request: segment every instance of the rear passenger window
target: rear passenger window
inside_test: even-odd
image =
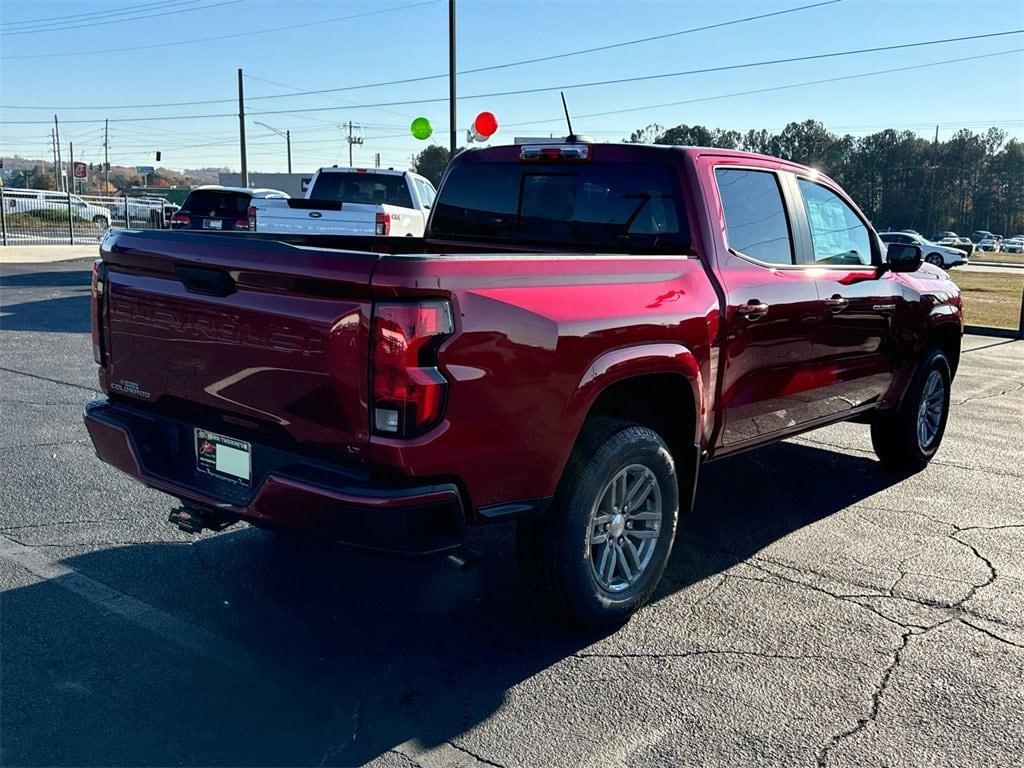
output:
[[[718,168],[715,173],[725,215],[728,245],[732,249],[758,261],[776,264],[793,264],[793,252],[788,223],[777,178],[774,173],[735,168]]]

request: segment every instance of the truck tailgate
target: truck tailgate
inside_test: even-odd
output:
[[[105,366],[100,375],[109,394],[151,403],[208,429],[221,427],[281,443],[300,443],[309,448],[358,456],[368,439],[367,395],[369,343],[370,281],[378,256],[370,253],[297,247],[273,241],[244,240],[223,235],[194,235],[175,232],[125,232],[108,236],[101,249],[107,272],[106,291]]]
[[[317,201],[274,200],[270,201],[253,201],[256,212],[256,231],[261,233],[302,234],[375,235],[376,214],[383,210],[381,206],[350,203],[344,203],[338,211],[327,207],[320,208],[314,207]],[[302,207],[292,207],[297,204]]]

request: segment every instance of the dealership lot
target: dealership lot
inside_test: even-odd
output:
[[[97,394],[88,331],[89,261],[4,266],[0,280],[0,395],[4,417],[0,422],[0,617],[3,759],[4,764],[215,764],[424,766],[611,765],[1011,765],[1024,753],[1024,473],[1024,342],[967,336],[947,436],[937,458],[925,472],[900,482],[879,472],[864,426],[840,425],[705,468],[696,512],[683,521],[669,572],[655,602],[617,633],[571,634],[536,614],[515,578],[510,529],[496,526],[473,533],[484,561],[463,573],[443,563],[386,559],[314,542],[287,540],[243,526],[190,538],[165,523],[172,499],[141,487],[95,459],[81,422],[81,406]]]

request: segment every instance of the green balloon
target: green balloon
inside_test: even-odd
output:
[[[414,138],[421,140],[428,139],[432,134],[432,127],[428,119],[424,117],[418,117],[411,122],[411,133]]]

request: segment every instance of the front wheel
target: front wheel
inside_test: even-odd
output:
[[[650,599],[668,562],[678,519],[679,494],[674,461],[663,439],[650,428],[614,419],[598,418],[587,421],[569,462],[548,517],[520,522],[517,531],[517,553],[524,581],[556,615],[572,623],[596,627],[621,624]]]
[[[106,217],[99,215],[95,215],[92,220],[93,224],[102,229],[106,229],[109,228],[109,221]]]
[[[944,266],[944,261],[941,255],[937,253],[931,253],[927,255],[925,260],[929,263],[940,268]]]
[[[916,472],[922,470],[934,456],[942,440],[948,417],[950,398],[951,372],[947,359],[940,349],[933,349],[924,357],[899,408],[877,414],[871,425],[872,444],[880,460],[887,468],[901,472]]]

